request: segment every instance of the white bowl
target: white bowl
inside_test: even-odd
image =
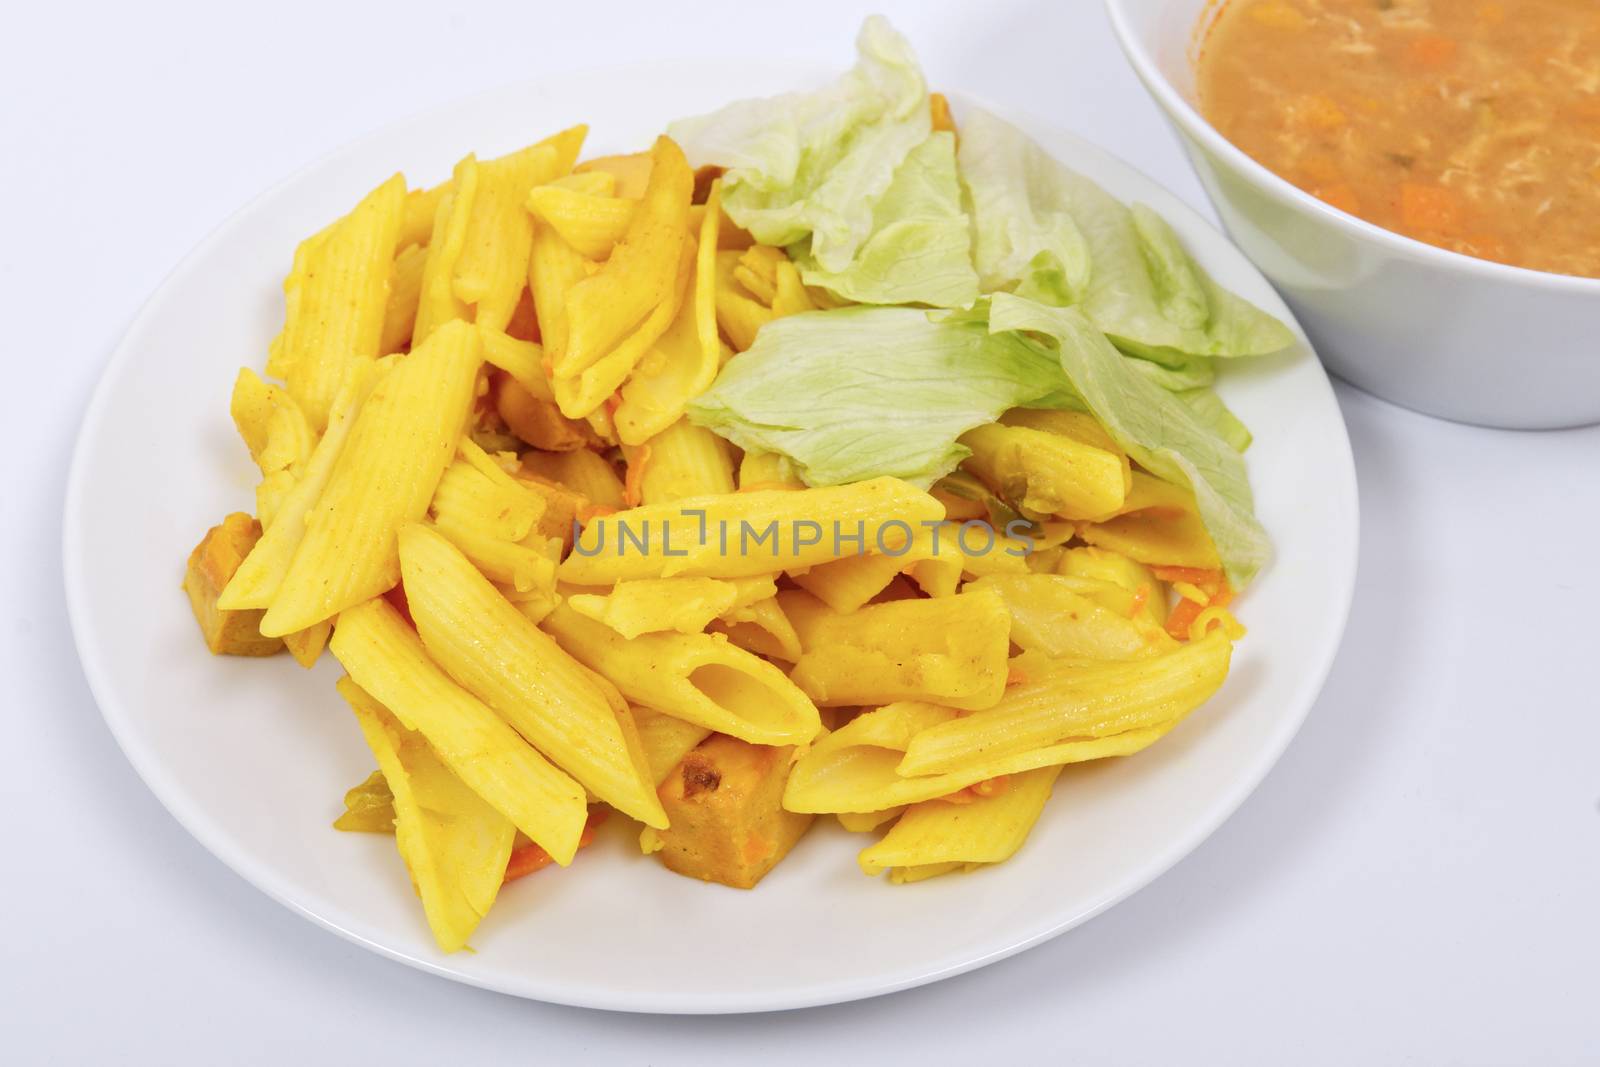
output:
[[[1330,369],[1368,392],[1419,411],[1470,423],[1517,429],[1556,428],[1600,422],[1600,280],[1545,273],[1467,257],[1396,234],[1339,211],[1275,175],[1226,140],[1195,108],[1193,53],[1202,19],[1213,19],[1222,6],[1215,0],[1105,0],[1112,26],[1133,67],[1178,132],[1188,155],[1230,235],[1284,296]]]

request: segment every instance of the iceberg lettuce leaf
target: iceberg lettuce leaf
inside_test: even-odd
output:
[[[1126,206],[1089,179],[1065,167],[1009,123],[974,107],[962,112],[959,165],[972,207],[977,265],[985,291],[1009,291],[1038,302],[1058,306],[1074,305],[1121,349],[1175,367],[1196,356],[1230,357],[1266,354],[1287,347],[1295,338],[1283,323],[1217,284],[1188,254],[1169,225],[1145,205]]]
[[[851,301],[872,304],[918,304],[947,308],[969,308],[978,296],[978,277],[972,266],[969,228],[957,175],[954,135],[936,131],[909,154],[895,173],[893,181],[873,210],[872,232],[843,271],[829,271],[818,265],[803,242],[790,248],[790,255],[800,265],[804,281]]]
[[[919,309],[860,306],[784,317],[762,327],[753,346],[726,364],[711,389],[689,404],[688,418],[745,448],[788,455],[807,485],[841,484],[889,475],[925,488],[952,469],[971,452],[955,440],[969,429],[992,422],[1012,406],[1067,406],[1071,395],[1054,354],[1016,333],[994,333],[982,322],[935,321]]]
[[[695,167],[710,164],[725,167],[723,205],[729,216],[764,244],[787,246],[811,236],[810,253],[822,270],[843,272],[873,231],[873,207],[888,189],[901,163],[932,131],[927,87],[910,45],[880,16],[865,21],[857,41],[859,60],[852,70],[822,90],[738,102],[711,114],[674,122],[667,130]]]
[[[997,293],[990,299],[990,329],[994,331],[1025,331],[1051,338],[1063,372],[1103,427],[1132,458],[1155,476],[1193,490],[1201,517],[1216,546],[1234,588],[1242,590],[1270,558],[1270,542],[1253,513],[1253,499],[1242,456],[1185,403],[1136,370],[1133,360],[1116,351],[1102,331],[1077,308],[1058,308],[1011,294]]]

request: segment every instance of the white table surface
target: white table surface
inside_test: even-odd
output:
[[[1362,485],[1361,571],[1349,631],[1325,693],[1283,761],[1237,815],[1190,858],[1130,901],[1042,948],[947,983],[865,1002],[787,1014],[721,1019],[608,1015],[523,1002],[431,978],[374,956],[300,920],[226,870],[167,816],[121,756],[87,692],[70,640],[62,596],[59,538],[63,480],[79,418],[102,362],[138,307],[183,253],[249,197],[349,139],[442,100],[537,74],[650,56],[772,52],[844,65],[863,7],[847,3],[374,3],[346,9],[322,0],[287,0],[237,13],[227,4],[26,5],[7,12],[7,58],[0,66],[0,202],[6,209],[0,271],[3,467],[0,816],[0,1059],[6,1062],[381,1063],[835,1061],[848,1055],[984,1063],[1022,1054],[1088,1063],[1596,1063],[1600,1052],[1600,429],[1530,435],[1478,430],[1423,418],[1340,386]],[[1090,0],[880,3],[916,43],[931,81],[1058,119],[1203,206],[1202,194],[1167,130],[1116,51],[1098,4]]]

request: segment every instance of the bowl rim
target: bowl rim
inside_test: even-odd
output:
[[[1290,206],[1359,237],[1378,244],[1397,255],[1435,267],[1473,275],[1485,281],[1587,295],[1600,295],[1600,279],[1542,271],[1474,257],[1423,242],[1377,225],[1329,205],[1273,172],[1223,136],[1159,68],[1141,36],[1131,26],[1127,12],[1128,0],[1102,0],[1114,34],[1136,75],[1170,118],[1209,151],[1222,157],[1234,170],[1248,177],[1254,185]]]

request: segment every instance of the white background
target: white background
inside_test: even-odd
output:
[[[939,985],[862,1003],[780,1015],[709,1019],[609,1015],[533,1004],[452,984],[385,961],[304,922],[248,886],[194,843],[145,790],[101,723],[73,654],[62,598],[59,537],[63,481],[79,417],[101,366],[132,315],[180,257],[248,198],[353,137],[445,100],[531,76],[658,55],[776,54],[845,66],[863,5],[843,3],[374,3],[280,0],[237,10],[225,4],[28,5],[8,12],[0,80],[0,368],[0,501],[0,1059],[7,1062],[268,1063],[695,1062],[825,1062],[847,1056],[988,1063],[1018,1055],[1093,1063],[1595,1063],[1600,1055],[1600,429],[1531,435],[1479,430],[1422,418],[1340,386],[1363,494],[1361,574],[1345,646],[1307,726],[1260,790],[1208,843],[1154,885],[1086,926],[1027,954]],[[879,3],[915,42],[932,83],[1044,115],[1117,153],[1199,206],[1204,199],[1166,128],[1117,53],[1098,3],[1089,0]]]

